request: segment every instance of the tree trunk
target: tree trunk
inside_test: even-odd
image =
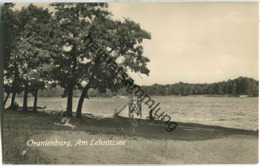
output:
[[[8,109],[16,109],[15,106],[16,108],[15,104],[15,101],[16,93],[14,90],[12,93],[11,104]]]
[[[34,102],[33,111],[36,112],[37,112],[37,106],[38,92],[38,87],[36,87],[34,94]]]
[[[23,107],[22,111],[28,111],[27,103],[28,91],[28,81],[26,81],[25,86],[24,94]]]
[[[81,118],[82,112],[82,108],[84,100],[89,89],[89,86],[88,85],[86,86],[85,87],[82,91],[78,104],[76,114],[76,118]]]
[[[68,117],[72,117],[72,109],[73,95],[73,86],[70,86],[68,90],[67,106],[67,113]]]
[[[10,94],[10,92],[8,92],[3,104],[3,108],[5,108],[5,106]]]
[[[14,79],[12,84],[12,88],[11,92],[12,90],[12,95],[11,104],[8,109],[17,109],[15,103],[15,99],[18,86],[17,84],[17,80],[19,76],[19,72],[17,63],[14,63],[15,70]]]
[[[152,112],[153,114],[153,110],[150,110],[149,113],[149,118],[152,122],[154,119]]]
[[[76,114],[76,118],[81,118],[82,116],[82,108],[84,100],[86,96],[91,85],[91,82],[89,82],[84,88],[82,91],[78,104]],[[93,77],[90,78],[93,79]]]

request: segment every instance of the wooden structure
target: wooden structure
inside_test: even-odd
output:
[[[131,95],[129,98],[129,116],[130,118],[131,114],[135,114],[134,113],[138,116],[142,117],[142,101],[137,98],[135,100],[134,97]]]
[[[142,117],[142,101],[140,99],[136,98],[132,95],[130,95],[129,98],[128,102],[120,107],[120,109],[115,109],[114,113],[114,117],[117,117],[127,106],[128,105],[129,116],[130,118],[134,116],[136,114],[138,116]]]

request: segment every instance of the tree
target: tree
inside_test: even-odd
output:
[[[87,70],[83,68],[84,58],[84,54],[82,46],[82,40],[86,37],[87,31],[91,21],[97,14],[98,9],[95,8],[101,8],[106,5],[102,3],[53,3],[49,6],[53,6],[55,11],[54,16],[52,23],[52,34],[53,34],[51,42],[53,44],[50,49],[53,53],[52,59],[53,57],[54,66],[52,69],[52,78],[56,81],[58,85],[65,89],[65,94],[67,97],[67,106],[68,116],[72,117],[72,107],[73,89],[80,85],[81,78],[83,70],[85,73]],[[90,63],[88,62],[86,66]]]
[[[36,112],[37,112],[37,107],[38,95],[38,91],[46,89],[46,82],[48,81],[47,74],[48,68],[47,66],[49,65],[41,64],[37,67],[38,68],[33,70],[29,73],[31,77],[30,82],[30,92],[33,94],[34,98],[33,111]]]
[[[19,51],[17,47],[17,45],[19,42],[21,30],[22,30],[20,24],[19,17],[19,13],[18,11],[14,11],[13,6],[14,8],[14,4],[10,3],[5,3],[4,10],[4,23],[5,21],[4,28],[4,81],[4,90],[7,94],[4,104],[5,104],[8,98],[10,93],[12,93],[11,104],[8,109],[13,109],[17,106],[15,106],[15,101],[16,93],[20,93],[22,90],[22,86],[18,83],[21,81],[20,78],[18,65],[19,59]]]
[[[140,72],[145,74],[149,74],[149,71],[146,67],[146,62],[149,62],[148,58],[142,56],[143,48],[140,44],[144,38],[150,39],[150,34],[140,28],[140,25],[128,19],[121,21],[115,21],[111,19],[111,14],[105,9],[109,6],[105,3],[73,3],[57,4],[55,3],[50,5],[55,8],[55,15],[54,17],[56,29],[54,40],[59,48],[56,48],[56,54],[54,58],[55,67],[53,70],[53,76],[57,81],[60,86],[64,88],[68,96],[67,101],[67,109],[71,117],[72,115],[72,103],[73,89],[77,87],[82,90],[77,109],[77,117],[80,119],[83,102],[90,88],[98,89],[99,91],[104,92],[109,89],[113,91],[117,90],[120,83],[114,74],[107,71],[106,64],[105,64],[95,56],[95,51],[92,51],[93,48],[86,45],[86,38],[89,34],[100,51],[101,50],[116,61],[120,58],[123,58],[122,62],[118,63],[119,67],[123,67],[124,72],[128,66],[133,72]]]
[[[51,15],[47,9],[39,8],[31,4],[27,7],[22,8],[19,14],[19,18],[21,23],[22,30],[20,34],[20,42],[18,45],[20,58],[19,65],[19,70],[21,74],[23,80],[22,80],[24,87],[24,92],[23,111],[27,111],[27,99],[28,93],[32,90],[35,97],[34,106],[33,110],[37,112],[37,99],[38,89],[43,89],[45,85],[44,81],[46,74],[44,74],[48,69],[47,65],[49,61],[49,57],[48,46],[49,48],[48,39],[48,32],[47,28]]]
[[[109,18],[109,13],[106,13],[106,15],[99,15],[93,20],[89,29],[89,33],[91,34],[91,38],[92,42],[96,44],[100,50],[107,52],[107,56],[117,62],[117,66],[125,71],[127,67],[128,68],[135,72],[140,72],[148,75],[149,71],[146,67],[146,62],[149,62],[148,58],[142,56],[143,48],[140,44],[144,38],[150,39],[150,34],[141,29],[139,25],[130,20],[126,19],[123,22],[119,21],[114,21]],[[77,110],[77,118],[81,118],[81,112],[84,99],[90,87],[97,88],[102,91],[106,91],[107,89],[116,90],[120,88],[120,84],[114,75],[110,73],[107,69],[105,64],[100,62],[100,60],[92,56],[86,56],[85,58],[89,59],[91,63],[92,62],[90,66],[87,66],[88,71],[89,75],[85,75],[85,80],[87,83],[83,89],[78,105]],[[88,54],[93,54],[91,46],[86,48],[85,52]],[[121,63],[116,61],[121,57]]]
[[[124,19],[124,21],[114,21],[109,18],[109,14],[104,15],[98,15],[93,21],[90,28],[91,40],[97,45],[91,45],[100,47],[99,51],[100,50],[104,50],[109,53],[106,55],[111,59],[118,63],[113,65],[123,69],[126,73],[128,67],[132,72],[139,72],[147,75],[149,74],[149,70],[146,66],[149,59],[143,56],[143,48],[141,44],[144,39],[150,39],[151,37],[149,33],[142,29],[141,29],[140,25],[129,19]],[[119,89],[120,81],[119,82],[113,74],[108,73],[106,65],[100,63],[99,59],[88,58],[93,62],[89,68],[91,74],[86,77],[88,83],[84,87],[78,104],[77,111],[77,118],[81,118],[81,111],[85,96],[89,88],[93,86],[97,86],[99,88],[106,88]],[[91,47],[87,47],[85,52],[91,53]],[[121,58],[121,62],[117,61]],[[103,76],[107,79],[102,79]]]

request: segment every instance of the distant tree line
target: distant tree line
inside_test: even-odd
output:
[[[251,78],[243,77],[239,77],[239,78],[232,80],[224,81],[215,83],[205,84],[207,83],[201,84],[194,84],[179,82],[179,83],[163,85],[155,84],[151,86],[142,86],[142,89],[149,95],[157,95],[161,96],[176,95],[186,96],[191,95],[227,95],[234,96],[243,95],[254,96],[258,96],[258,81],[255,80]]]
[[[195,84],[179,82],[180,83],[170,84],[164,85],[156,84],[149,86],[141,86],[147,95],[163,96],[176,95],[184,96],[193,95],[225,95],[232,96],[247,95],[253,97],[258,95],[258,81],[251,78],[243,77],[239,77],[239,78],[232,80],[225,81],[207,84],[206,83],[202,84]],[[105,92],[100,92],[98,89],[90,88],[87,97],[106,97],[119,96],[123,96],[127,95],[127,88],[122,88],[117,91],[108,90]],[[64,89],[58,86],[55,88],[48,88],[39,92],[38,97],[66,97],[66,94],[64,94]],[[74,97],[80,97],[80,90],[74,90]]]

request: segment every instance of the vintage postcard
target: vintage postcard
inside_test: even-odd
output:
[[[98,3],[5,3],[3,14],[4,18],[3,33],[4,51],[2,131],[2,159],[4,164],[254,164],[258,163],[258,83],[258,35],[259,17],[258,3],[123,3],[102,2]]]

